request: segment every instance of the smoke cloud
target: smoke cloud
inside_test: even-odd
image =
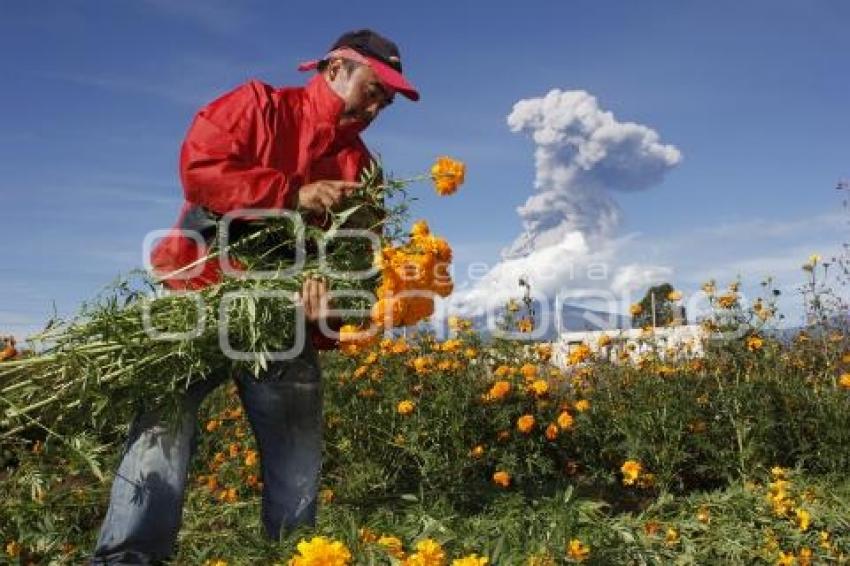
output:
[[[584,91],[565,91],[554,89],[544,96],[517,101],[506,120],[511,132],[528,135],[534,143],[535,174],[534,193],[517,210],[523,230],[502,252],[502,261],[469,288],[459,290],[452,302],[452,310],[471,313],[492,307],[509,296],[517,296],[517,279],[525,276],[538,291],[551,296],[566,287],[604,288],[616,293],[628,292],[671,276],[671,269],[662,266],[640,265],[618,261],[619,242],[616,238],[623,213],[612,195],[618,192],[644,191],[661,183],[668,172],[681,161],[681,154],[675,146],[661,143],[657,132],[644,125],[616,120],[612,113],[601,109],[595,97]],[[604,265],[607,272],[604,277],[592,278],[593,266]]]

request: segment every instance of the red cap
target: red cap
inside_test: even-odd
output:
[[[359,30],[347,33],[338,39],[324,59],[339,57],[369,65],[383,83],[394,92],[398,92],[413,101],[419,100],[419,93],[403,76],[398,48],[393,42],[370,30]],[[297,67],[301,71],[313,70],[319,66],[320,60],[306,61]]]

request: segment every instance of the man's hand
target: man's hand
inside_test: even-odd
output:
[[[322,216],[335,208],[346,198],[362,187],[362,183],[357,182],[333,180],[321,180],[300,187],[297,194],[299,208],[317,216]]]
[[[303,305],[305,317],[308,323],[313,324],[317,324],[320,319],[326,319],[329,308],[327,292],[327,281],[323,278],[309,276],[304,281],[302,285],[302,289],[299,295],[299,299]]]

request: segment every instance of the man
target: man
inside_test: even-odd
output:
[[[414,101],[419,95],[402,74],[398,48],[393,42],[368,29],[343,34],[323,59],[302,64],[298,69],[319,71],[304,87],[275,89],[254,79],[209,104],[196,115],[181,149],[180,172],[186,198],[176,226],[151,253],[151,266],[159,275],[174,274],[164,280],[170,289],[198,289],[221,279],[218,261],[211,260],[183,270],[204,254],[217,218],[233,210],[248,208],[297,210],[316,222],[359,186],[355,181],[371,157],[359,135],[399,93]],[[133,423],[118,472],[112,486],[110,503],[97,544],[92,564],[147,564],[171,556],[179,529],[187,475],[197,427],[197,410],[204,397],[230,376],[221,375],[200,382],[186,392],[180,424],[170,429],[157,413],[139,415]],[[233,376],[260,451],[263,481],[262,518],[266,535],[277,540],[284,530],[302,524],[314,524],[321,458],[321,375],[314,346],[309,340],[303,352],[294,360],[272,363],[260,380],[242,372]],[[312,326],[326,316],[327,290],[321,281],[307,279],[301,293],[306,319]]]

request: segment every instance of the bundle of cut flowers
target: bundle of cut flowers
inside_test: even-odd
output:
[[[373,163],[361,174],[362,188],[320,227],[281,217],[252,221],[253,231],[229,243],[224,239],[214,242],[205,255],[184,270],[211,259],[235,258],[247,273],[257,269],[272,275],[256,278],[226,272],[220,282],[193,292],[164,293],[153,275],[139,270],[113,284],[94,301],[83,304],[78,314],[69,320],[52,320],[41,333],[30,338],[30,354],[0,363],[0,443],[23,443],[33,429],[39,429],[76,447],[81,454],[89,454],[96,444],[119,442],[131,417],[139,410],[160,407],[166,410],[180,402],[180,395],[189,385],[225,370],[248,369],[257,377],[277,353],[289,351],[296,343],[297,320],[304,315],[296,297],[306,277],[324,277],[331,291],[344,291],[342,298],[335,298],[333,308],[362,314],[349,316],[339,338],[343,341],[371,318],[370,336],[394,326],[414,324],[432,313],[435,293],[445,297],[453,287],[447,270],[452,254],[447,242],[431,234],[423,220],[414,225],[412,235],[405,235],[409,206],[408,185],[430,179],[439,194],[451,194],[465,180],[463,163],[444,157],[439,159],[427,174],[405,179],[386,178],[380,165]],[[374,238],[359,236],[355,229],[374,234]],[[280,249],[307,253],[272,253]],[[412,299],[404,294],[412,289],[418,292]]]

